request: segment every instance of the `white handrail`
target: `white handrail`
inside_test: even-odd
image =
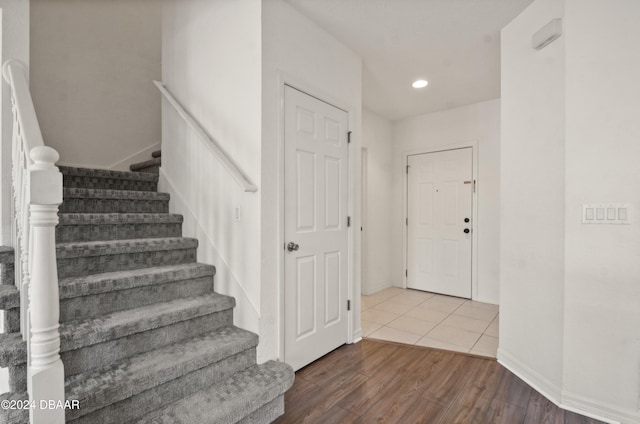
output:
[[[166,99],[173,107],[179,115],[214,154],[216,157],[243,189],[246,192],[257,192],[257,187],[240,167],[213,138],[209,136],[199,123],[192,117],[167,89],[165,84],[155,80],[154,83]]]
[[[13,243],[16,256],[15,267],[15,282],[20,294],[20,324],[23,337],[27,343],[27,383],[29,398],[34,406],[30,411],[30,424],[62,424],[66,421],[64,409],[46,409],[50,401],[64,402],[64,368],[59,354],[60,346],[59,323],[59,300],[55,237],[55,227],[58,222],[58,207],[62,202],[62,176],[55,164],[60,157],[53,148],[45,146],[30,92],[26,67],[16,60],[9,60],[3,64],[2,73],[11,90],[13,121],[12,149]]]

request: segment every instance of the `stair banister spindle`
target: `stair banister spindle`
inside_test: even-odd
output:
[[[27,68],[18,61],[8,60],[2,67],[2,75],[11,88],[13,120],[12,145],[12,179],[13,211],[14,215],[12,232],[15,255],[16,285],[20,292],[20,307],[21,331],[27,343],[27,384],[29,399],[35,407],[29,410],[31,424],[64,424],[66,411],[62,408],[51,408],[52,402],[54,406],[64,405],[64,368],[59,354],[60,346],[59,323],[59,302],[55,236],[55,228],[58,222],[58,207],[62,202],[62,176],[55,164],[60,157],[54,149],[45,146],[29,89]]]

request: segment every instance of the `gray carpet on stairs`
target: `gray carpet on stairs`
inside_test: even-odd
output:
[[[82,424],[173,423],[261,424],[270,422],[284,412],[283,394],[292,385],[294,373],[288,365],[274,362],[256,366],[257,335],[233,326],[234,299],[214,292],[215,267],[196,262],[197,240],[182,237],[182,216],[169,213],[169,194],[156,192],[158,176],[153,174],[161,164],[160,151],[153,153],[153,159],[131,167],[142,172],[128,172],[62,167],[64,190],[59,225],[56,229],[61,319],[61,357],[65,366],[67,400],[80,400],[81,410],[66,410],[66,423]],[[13,280],[14,258],[13,249],[0,247],[0,308],[4,312],[6,334],[0,334],[0,367],[9,367],[12,392],[0,395],[0,399],[26,399],[26,345],[19,333],[19,295]],[[27,424],[28,412],[0,410],[0,424]]]

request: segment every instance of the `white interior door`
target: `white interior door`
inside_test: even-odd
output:
[[[319,358],[347,341],[348,235],[347,225],[348,205],[348,147],[347,143],[348,117],[346,112],[290,87],[285,86],[285,174],[284,229],[285,251],[284,270],[285,286],[284,291],[285,344],[284,359],[296,370]]]
[[[453,150],[408,156],[408,165],[407,286],[411,288],[460,297],[471,298],[472,236],[473,171],[472,166],[472,148]]]

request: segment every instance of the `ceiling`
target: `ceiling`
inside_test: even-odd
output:
[[[452,108],[500,97],[500,30],[530,4],[534,0],[286,0],[295,8],[332,34],[363,58],[363,103],[366,108],[389,119],[394,120],[425,113]],[[430,81],[426,88],[417,91],[410,84],[419,77]]]

